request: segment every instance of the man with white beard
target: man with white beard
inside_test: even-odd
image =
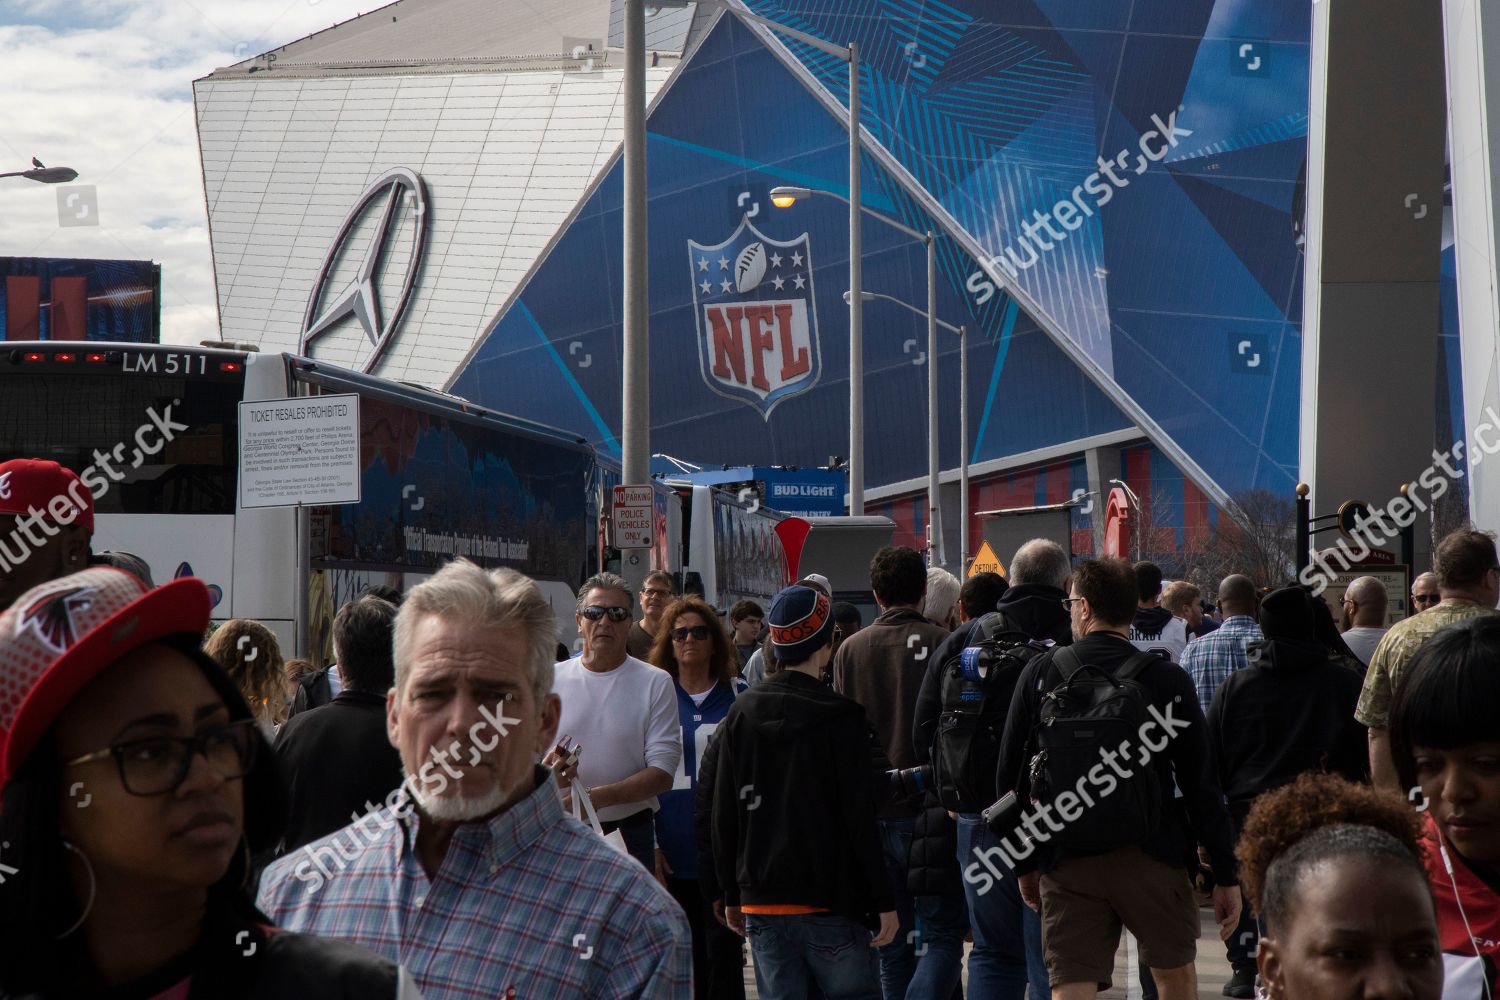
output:
[[[563,811],[553,773],[536,762],[556,738],[561,703],[552,692],[556,618],[533,581],[511,570],[486,571],[459,559],[411,591],[395,623],[396,680],[387,700],[389,735],[407,773],[402,793],[342,830],[272,864],[261,881],[259,905],[282,928],[350,940],[406,964],[427,1000],[489,1000],[511,996],[686,998],[691,996],[691,944],[687,922],[675,901],[648,874]]]

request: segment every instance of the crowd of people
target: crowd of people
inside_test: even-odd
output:
[[[1491,534],[1463,529],[1443,539],[1411,590],[1411,614],[1388,626],[1394,596],[1372,575],[1343,586],[1338,609],[1303,585],[1268,588],[1233,573],[1206,591],[1147,562],[1074,558],[1054,541],[1033,539],[1013,554],[1006,575],[979,572],[962,582],[905,546],[881,548],[869,563],[870,621],[814,573],[761,602],[715,608],[657,571],[637,590],[614,573],[595,574],[577,590],[578,652],[559,647],[554,608],[530,578],[457,559],[406,592],[372,587],[336,612],[329,666],[282,658],[274,633],[252,620],[211,624],[209,590],[192,577],[155,587],[138,558],[91,551],[89,510],[0,581],[0,998],[431,997],[744,998],[747,973],[764,1000],[1086,999],[1114,982],[1122,929],[1135,935],[1143,990],[1164,1000],[1195,998],[1202,908],[1210,908],[1232,972],[1225,996],[1491,998],[1500,946],[1500,563]],[[65,491],[77,477],[51,462],[3,462],[0,528],[13,528],[38,497]]]

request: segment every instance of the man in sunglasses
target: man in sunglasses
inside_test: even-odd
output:
[[[1382,638],[1370,660],[1354,717],[1369,728],[1368,734],[1372,780],[1375,786],[1401,792],[1390,752],[1387,727],[1391,700],[1406,668],[1422,644],[1444,626],[1471,617],[1496,614],[1495,606],[1500,595],[1500,566],[1493,534],[1463,528],[1448,535],[1437,546],[1433,561],[1441,601],[1414,605],[1417,613],[1393,626]],[[1414,584],[1414,603],[1419,589]]]
[[[553,690],[562,700],[558,731],[583,748],[574,776],[587,790],[606,834],[619,829],[630,852],[649,871],[655,871],[654,812],[660,807],[656,796],[670,790],[683,753],[675,692],[670,674],[627,652],[627,637],[632,626],[631,600],[627,582],[613,573],[599,573],[584,583],[579,593],[577,623],[584,640],[582,654],[556,665]],[[646,588],[655,586],[648,577]]]
[[[1409,616],[1418,614],[1435,606],[1441,601],[1441,597],[1437,574],[1432,572],[1424,572],[1414,579],[1411,589],[1411,608]]]

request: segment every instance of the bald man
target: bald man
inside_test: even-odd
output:
[[[1224,577],[1218,588],[1218,609],[1224,621],[1220,628],[1188,644],[1182,656],[1181,665],[1193,679],[1200,703],[1206,715],[1216,688],[1233,673],[1246,665],[1246,644],[1264,638],[1256,621],[1259,598],[1254,582],[1240,573]]]
[[[1386,620],[1388,601],[1387,591],[1379,579],[1368,575],[1352,581],[1345,592],[1342,601],[1343,639],[1360,662],[1367,666],[1380,640],[1387,632]]]
[[[1408,617],[1418,614],[1435,606],[1441,601],[1441,594],[1438,576],[1434,571],[1421,573],[1413,582],[1411,592],[1411,604]]]

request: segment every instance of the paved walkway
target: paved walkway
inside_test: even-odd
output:
[[[1198,993],[1200,1000],[1222,1000],[1222,988],[1231,975],[1223,944],[1219,938],[1211,909],[1200,908],[1201,935],[1198,944],[1198,956],[1195,964],[1198,972]],[[1135,969],[1138,958],[1134,938],[1126,933],[1117,954],[1112,988],[1097,995],[1103,1000],[1139,1000],[1141,993]],[[747,999],[758,1000],[753,967],[747,963],[746,971]],[[975,996],[968,1000],[989,1000]]]

